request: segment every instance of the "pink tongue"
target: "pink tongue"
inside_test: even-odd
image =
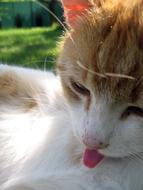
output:
[[[86,149],[84,155],[83,161],[85,165],[86,166],[90,168],[93,168],[105,157],[100,154],[95,150]]]

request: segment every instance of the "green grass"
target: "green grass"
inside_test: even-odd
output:
[[[20,1],[18,0],[0,0],[0,2],[15,2]],[[28,1],[30,0],[19,0],[21,1]],[[35,1],[37,0],[32,0]]]
[[[43,28],[21,29],[12,29],[0,30],[0,61],[4,63],[19,65],[21,65],[27,67],[42,68],[47,67],[45,68],[51,69],[53,66],[56,58],[58,54],[58,50],[56,44],[58,40],[58,38],[62,33],[61,29],[56,25],[54,25],[48,28]]]

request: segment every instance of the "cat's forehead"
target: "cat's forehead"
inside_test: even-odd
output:
[[[81,24],[71,35],[65,42],[65,52],[69,60],[68,68],[70,64],[70,72],[73,71],[72,74],[77,80],[83,79],[81,80],[91,86],[97,93],[109,92],[113,97],[123,99],[131,97],[132,99],[136,99],[138,94],[141,90],[143,70],[143,18],[139,10],[135,7],[131,9],[125,9],[121,6],[122,7],[108,8],[97,11],[93,11],[86,16],[84,20]]]

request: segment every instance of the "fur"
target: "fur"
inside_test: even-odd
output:
[[[98,1],[98,5],[96,1],[86,1],[91,4],[90,10],[84,10],[84,14],[74,18],[74,24],[69,23],[70,30],[66,33],[64,39],[61,43],[61,52],[57,64],[57,68],[60,78],[50,73],[46,72],[2,65],[0,67],[0,171],[0,182],[2,190],[56,190],[60,189],[67,190],[137,190],[143,190],[143,184],[142,177],[143,169],[143,121],[142,112],[143,106],[142,93],[142,75],[143,69],[142,62],[143,58],[142,43],[142,30],[143,26],[142,7],[142,1],[138,0],[134,0],[130,6],[130,0],[120,1],[112,0]],[[83,163],[83,156],[86,146],[95,144],[100,141],[109,146],[105,146],[97,150],[106,157],[93,169],[86,168]],[[83,86],[79,92],[79,87]],[[68,15],[66,15],[69,22]]]

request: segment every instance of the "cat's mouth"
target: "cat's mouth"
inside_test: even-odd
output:
[[[90,168],[94,168],[103,160],[104,156],[97,151],[98,150],[90,149],[86,148],[83,156],[83,162],[86,167]]]

